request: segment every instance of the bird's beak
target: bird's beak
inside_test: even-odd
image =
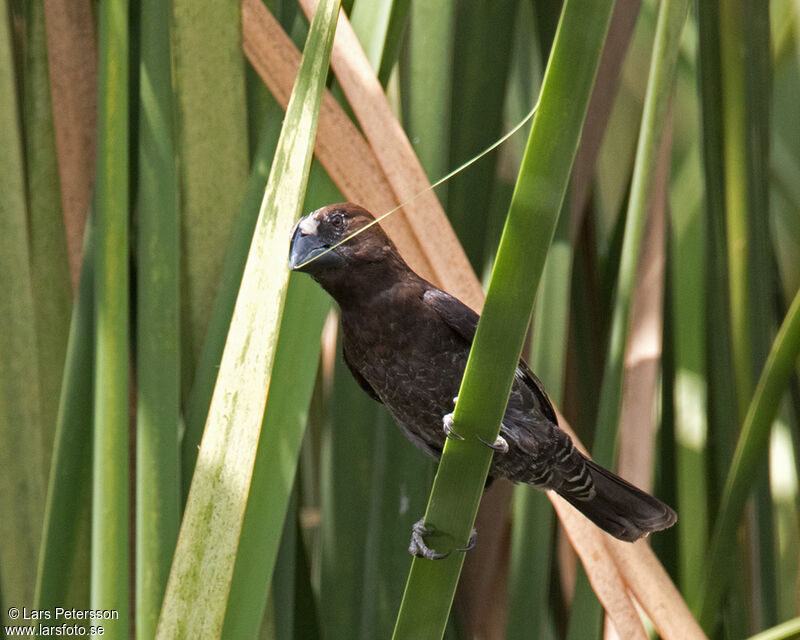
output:
[[[343,259],[337,250],[326,251],[330,246],[321,239],[317,232],[317,222],[313,217],[313,213],[300,219],[294,228],[290,245],[289,266],[290,270],[294,270],[306,272],[314,271],[319,269],[338,265]]]

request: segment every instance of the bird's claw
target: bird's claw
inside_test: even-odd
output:
[[[490,443],[481,438],[480,436],[476,435],[476,436],[480,442],[497,452],[504,454],[508,452],[509,448],[507,441],[499,434],[493,443]]]
[[[466,552],[472,549],[476,546],[477,536],[477,531],[474,527],[471,531],[470,538],[468,542],[466,547],[458,548],[455,550],[462,552]]]
[[[447,438],[450,439],[464,440],[464,437],[459,434],[453,429],[454,421],[454,413],[451,412],[443,416],[443,430]],[[458,396],[453,397],[453,405],[455,406],[458,400]]]
[[[425,526],[423,517],[412,525],[412,535],[409,547],[409,553],[414,556],[434,560],[438,560],[443,559],[449,556],[451,552],[439,553],[427,546],[423,538],[434,533],[434,531]],[[467,546],[454,549],[460,552],[467,552],[475,547],[477,538],[477,531],[473,527]]]
[[[443,416],[443,430],[447,438],[452,439],[464,440],[464,437],[457,433],[453,428],[454,422],[453,413],[452,412]]]
[[[412,534],[409,549],[409,553],[414,556],[431,560],[438,560],[446,558],[449,554],[449,552],[441,554],[428,547],[424,541],[424,536],[431,535],[433,531],[424,526],[424,516],[412,525]]]

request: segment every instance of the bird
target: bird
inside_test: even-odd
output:
[[[399,251],[369,211],[352,202],[324,206],[300,218],[292,231],[289,253],[289,269],[309,274],[339,305],[341,325],[343,359],[356,381],[368,395],[385,406],[406,437],[421,451],[438,461],[447,438],[463,438],[455,431],[452,412],[480,316],[461,301],[416,274],[401,257]],[[620,540],[632,542],[652,532],[668,528],[678,520],[674,509],[591,460],[576,448],[569,435],[558,426],[558,418],[541,382],[520,358],[497,440],[483,443],[494,450],[487,483],[499,477],[557,493],[597,526]],[[433,559],[447,556],[427,547],[424,537],[433,533],[421,520],[412,526],[411,554]],[[465,551],[474,545],[474,534],[468,546],[458,550]]]

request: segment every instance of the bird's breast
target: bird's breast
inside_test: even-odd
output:
[[[469,350],[444,323],[424,314],[417,314],[417,318],[383,315],[381,322],[356,321],[343,315],[343,339],[349,362],[363,376],[390,411],[394,419],[412,442],[428,454],[437,458],[443,446],[442,416],[453,410],[453,398],[457,394]]]

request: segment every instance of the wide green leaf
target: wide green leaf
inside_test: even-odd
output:
[[[181,292],[182,390],[185,396],[191,387],[195,367],[207,332],[211,308],[214,302],[239,197],[247,180],[248,147],[244,57],[241,42],[241,3],[228,1],[199,4],[191,0],[176,0],[169,5],[171,12],[170,26],[175,92],[176,140],[179,159],[179,175],[181,194]]]
[[[321,4],[313,19],[306,50],[287,110],[236,303],[192,483],[156,635],[161,638],[221,637],[226,607],[249,490],[267,392],[275,356],[279,325],[288,279],[286,248],[290,230],[299,213],[308,176],[319,107],[339,8],[338,0],[330,0]],[[277,540],[282,526],[280,522],[273,534]]]
[[[87,227],[84,245],[84,254],[77,299],[73,307],[64,373],[58,405],[58,414],[48,488],[41,547],[39,552],[35,602],[35,608],[52,609],[57,606],[83,608],[89,607],[89,561],[91,510],[93,382],[94,250],[91,222]]]
[[[36,561],[43,512],[45,479],[43,448],[41,440],[41,399],[38,372],[37,343],[31,267],[23,144],[19,127],[20,117],[12,44],[11,14],[7,1],[0,4],[0,149],[0,224],[0,270],[3,274],[3,292],[0,296],[2,326],[0,330],[0,355],[4,363],[0,375],[0,463],[0,508],[6,516],[0,520],[0,532],[4,541],[0,555],[0,590],[7,605],[21,605],[33,599]],[[3,619],[8,620],[4,606]]]
[[[136,345],[137,380],[136,499],[136,635],[141,640],[148,640],[154,636],[179,529],[181,500],[178,441],[180,393],[179,290],[179,230],[178,179],[175,155],[169,37],[169,5],[158,1],[144,0],[140,15],[141,58],[139,63],[137,236]]]
[[[90,598],[92,608],[117,610],[119,618],[104,630],[113,638],[127,638],[130,612],[129,581],[130,552],[129,438],[129,261],[128,257],[129,161],[129,8],[127,0],[109,0],[99,6],[99,41],[100,45],[97,173],[95,187],[95,294],[94,403],[91,577]]]

